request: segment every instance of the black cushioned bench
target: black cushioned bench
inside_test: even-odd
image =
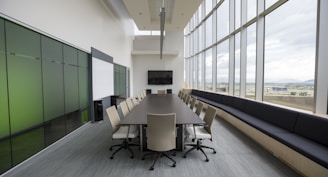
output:
[[[199,100],[203,102],[216,107],[230,114],[251,126],[282,143],[324,167],[328,169],[328,119],[295,111],[267,104],[241,98],[198,90],[191,90],[191,96],[195,97]]]

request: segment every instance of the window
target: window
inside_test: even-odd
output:
[[[205,41],[206,47],[210,47],[208,46],[212,45],[213,39],[212,30],[213,32],[212,27],[212,16],[208,16],[210,17],[206,19],[205,26],[206,33],[205,34]]]
[[[217,12],[217,39],[218,41],[229,34],[229,1],[224,1],[218,9]]]
[[[241,0],[235,0],[235,29],[238,29],[241,25]]]
[[[212,57],[212,50],[211,48],[207,50],[206,50],[205,67],[205,90],[212,91],[213,89],[212,72],[212,64],[213,66]]]
[[[234,82],[234,95],[236,96],[240,96],[240,58],[241,60],[240,53],[240,33],[237,33],[235,36],[235,65],[234,69],[235,67]]]
[[[248,21],[255,17],[257,13],[257,0],[247,0],[247,21]]]
[[[203,69],[203,55],[201,52],[198,56],[198,76],[197,74],[198,78],[198,85],[197,83],[198,87],[197,88],[201,89],[205,88],[203,86],[203,79],[204,77],[203,72],[204,74]]]
[[[256,69],[256,23],[255,23],[248,27],[247,28],[247,52],[246,71],[246,97],[249,98],[255,99],[255,89]]]
[[[216,91],[220,93],[228,94],[229,83],[229,40],[225,40],[224,42],[220,43],[217,47],[217,78]]]
[[[317,6],[316,1],[310,0],[305,0],[300,3],[296,0],[290,0],[271,13],[266,16],[265,47],[264,81],[264,101],[288,106],[312,111],[313,107],[314,87],[315,65],[316,26],[316,8]]]

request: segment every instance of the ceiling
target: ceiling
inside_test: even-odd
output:
[[[133,19],[139,30],[160,30],[160,10],[164,5],[165,11],[165,31],[182,31],[200,5],[203,0],[105,0],[105,4],[118,16],[123,17],[129,17]]]

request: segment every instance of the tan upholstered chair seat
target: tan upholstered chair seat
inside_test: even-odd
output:
[[[117,131],[113,133],[112,138],[115,139],[123,139],[127,137],[128,136],[128,138],[136,138],[138,136],[139,130],[137,126],[130,126],[130,130],[127,129],[129,129],[129,126],[121,126]],[[128,130],[129,131],[128,135],[127,134]]]
[[[188,127],[186,128],[186,132],[185,132],[187,137],[191,139],[211,139],[211,134],[210,134],[202,127],[195,127],[195,131],[197,135],[197,137],[195,136],[194,129],[193,127]]]

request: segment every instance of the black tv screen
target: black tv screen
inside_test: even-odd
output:
[[[148,85],[171,85],[173,81],[172,82],[173,71],[167,70],[149,70],[148,73]]]

